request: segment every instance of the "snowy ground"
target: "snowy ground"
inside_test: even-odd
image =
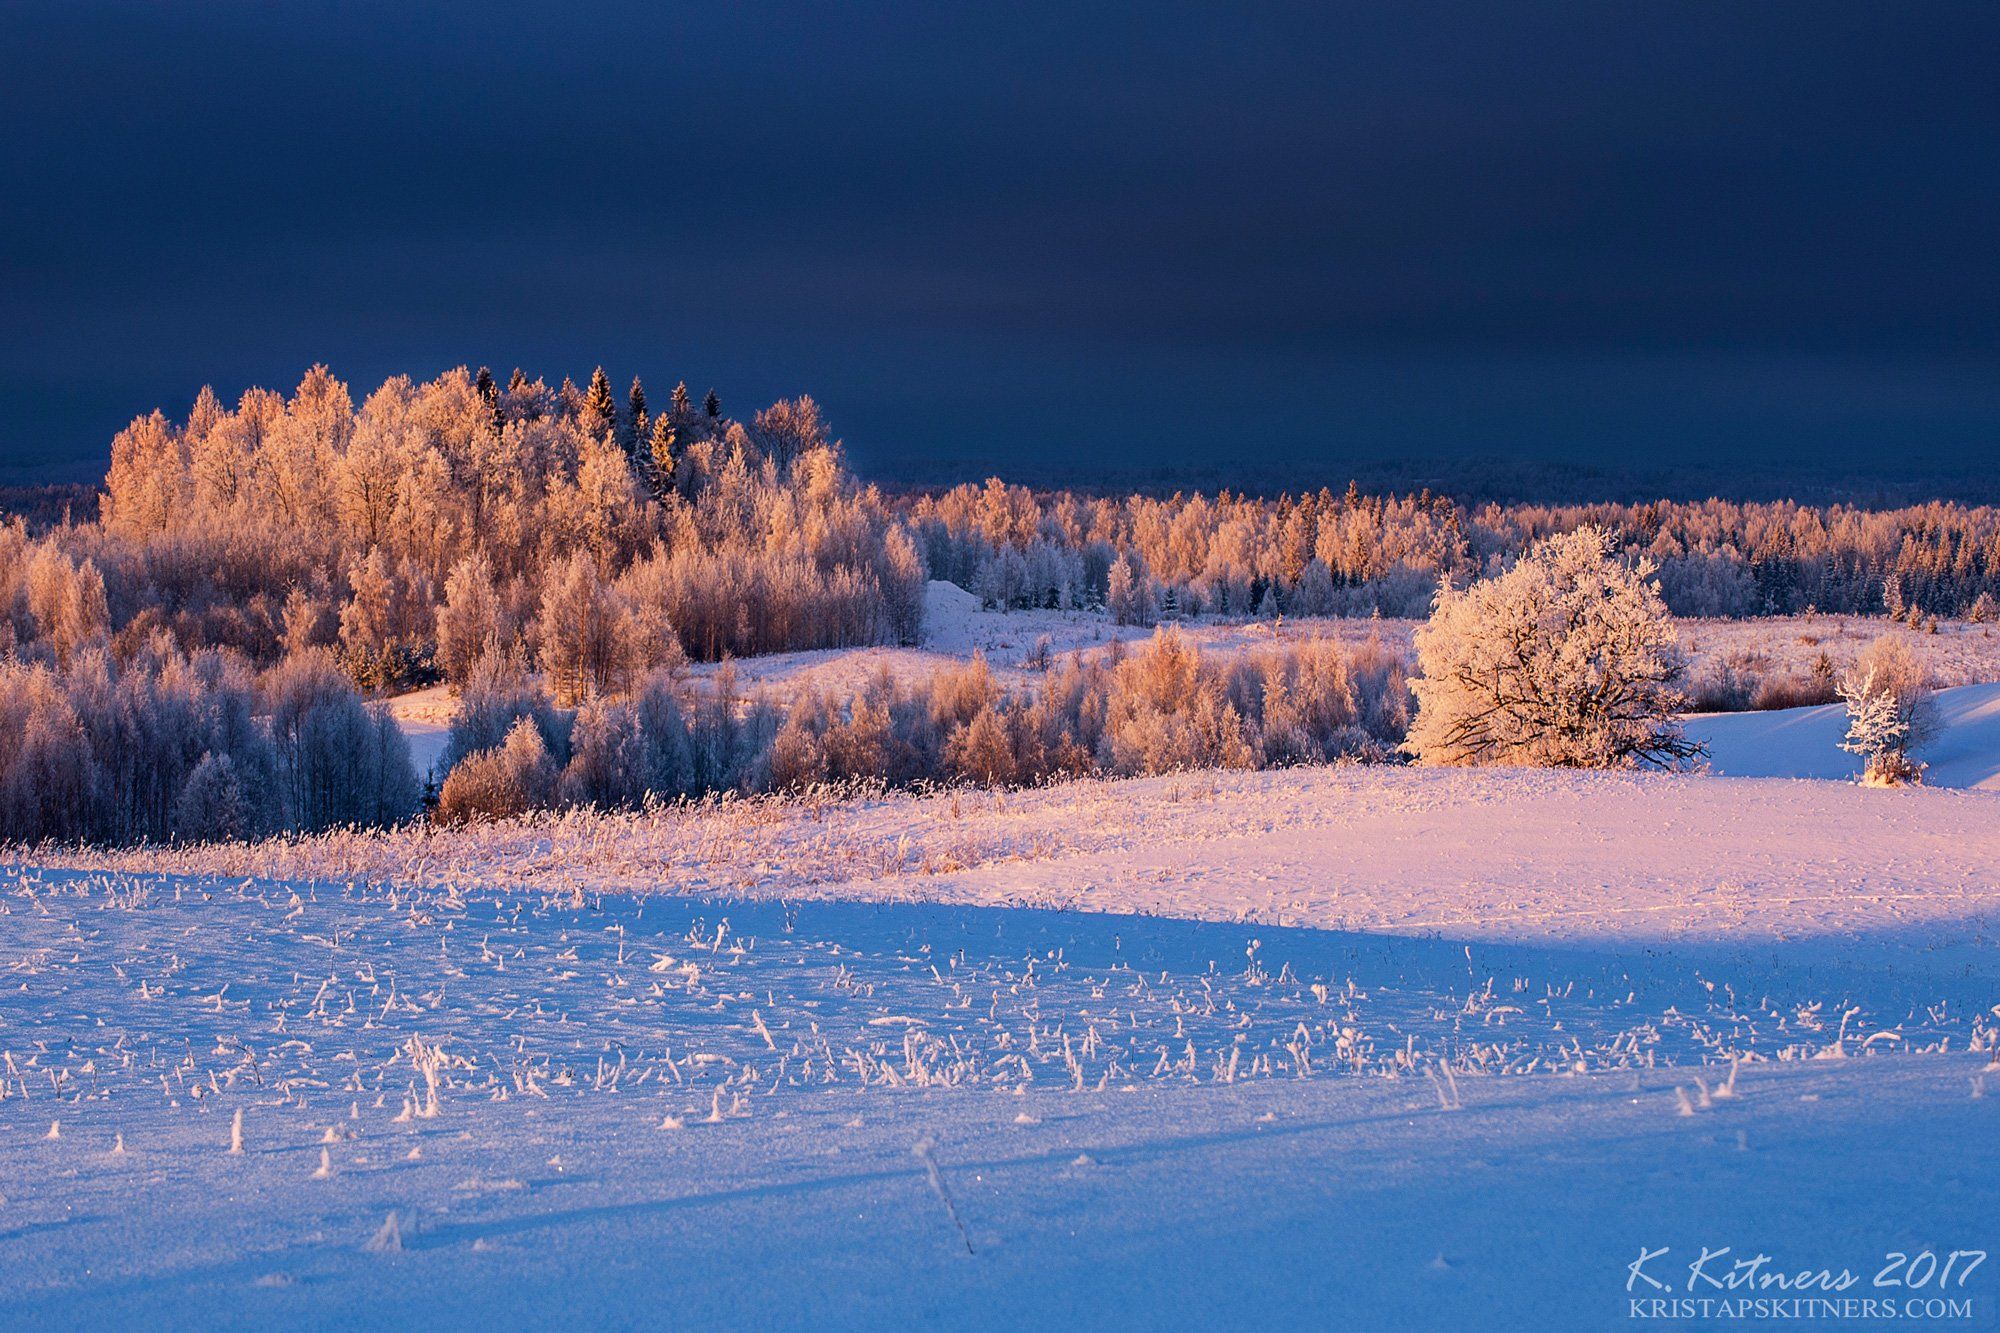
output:
[[[389,700],[390,711],[410,748],[412,760],[420,779],[441,781],[445,775],[438,771],[448,740],[450,725],[458,706],[457,696],[446,685],[438,685],[396,696]]]
[[[1842,780],[1858,778],[1863,766],[1860,758],[1838,748],[1848,728],[1845,708],[1839,704],[1756,713],[1700,716],[1689,720],[1688,733],[1708,746],[1711,770],[1720,774],[1750,777],[1784,776]],[[1925,782],[1938,787],[2000,789],[2000,684],[1962,686],[1940,691],[1936,698],[1938,719],[1943,727],[1936,741],[1919,752],[1917,757],[1926,763]]]
[[[1968,1327],[1995,1321],[1993,1263],[1938,1291],[1934,1271],[1952,1252],[1994,1249],[2000,984],[2000,795],[1718,778],[1352,769],[1084,783],[1033,793],[888,798],[819,810],[758,801],[672,814],[262,849],[48,859],[0,879],[0,1324],[463,1326],[555,1319],[637,1323],[1209,1326],[1269,1319],[1364,1327],[1605,1327],[1628,1318],[1627,1268],[1642,1250],[1670,1249],[1644,1271],[1683,1289],[1702,1246],[1859,1276],[1842,1298],[1974,1300]],[[1918,1292],[1872,1285],[1891,1251],[1937,1256]],[[440,1049],[435,1115],[420,1059]]]

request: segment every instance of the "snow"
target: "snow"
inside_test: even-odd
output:
[[[456,698],[447,686],[438,685],[396,696],[387,701],[390,712],[409,745],[413,764],[420,779],[441,781],[445,775],[437,770],[448,742],[450,725],[457,706]]]
[[[595,892],[797,901],[805,898],[1102,912],[1401,934],[1447,932],[1491,941],[1741,939],[1927,929],[1947,941],[1972,917],[2000,907],[2000,796],[1987,792],[1870,789],[1847,783],[1536,770],[1465,770],[1354,766],[1073,782],[1034,791],[898,793],[834,804],[739,799],[630,815],[554,815],[475,829],[339,834],[281,844],[68,853],[43,864],[130,872],[152,870],[291,881],[313,877],[391,881],[442,890],[567,894],[580,884]]]
[[[1848,726],[1843,704],[1755,713],[1691,716],[1686,722],[1687,735],[1708,745],[1711,771],[1729,776],[1857,779],[1863,760],[1838,748]],[[1925,783],[1937,787],[2000,790],[2000,684],[1966,685],[1936,692],[1941,731],[1935,743],[1918,751],[1916,757],[1927,763]]]
[[[1685,1265],[1706,1246],[1874,1275],[1889,1252],[1991,1245],[1994,1005],[2000,998],[2000,795],[1776,779],[1354,768],[1073,783],[1043,791],[883,797],[830,806],[739,801],[616,819],[567,817],[450,833],[337,836],[277,847],[51,855],[0,874],[0,1302],[13,1324],[466,1326],[537,1321],[1006,1326],[1061,1320],[1149,1326],[1285,1320],[1365,1326],[1598,1327],[1627,1317],[1626,1269],[1644,1246]],[[443,1051],[434,1117],[411,1039]],[[1994,1314],[1991,1268],[1952,1294]]]

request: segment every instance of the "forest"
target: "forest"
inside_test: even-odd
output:
[[[232,837],[434,817],[469,819],[572,804],[610,805],[841,782],[1016,784],[1065,775],[1392,757],[1410,719],[1404,664],[1391,653],[1315,642],[1223,664],[1169,633],[1145,649],[1054,664],[1031,690],[1002,689],[980,661],[914,686],[883,678],[851,697],[739,698],[728,670],[697,684],[684,666],[783,651],[922,642],[926,581],[950,580],[996,608],[1099,608],[1120,622],[1427,614],[1440,588],[1502,571],[1541,538],[1591,525],[1654,566],[1667,609],[1682,616],[1750,616],[1808,611],[1992,619],[2000,586],[2000,510],[1942,502],[1886,510],[1729,501],[1469,506],[1434,492],[1122,495],[1035,491],[996,479],[939,490],[891,492],[857,478],[813,399],[782,400],[740,421],[679,384],[657,405],[637,378],[620,394],[601,368],[582,385],[459,369],[424,383],[397,376],[359,401],[326,367],[314,367],[290,395],[253,388],[232,407],[204,388],[183,421],[153,411],[117,434],[94,514],[72,493],[25,506],[0,532],[0,839],[123,842]],[[462,699],[441,790],[423,791],[382,697],[443,681]]]

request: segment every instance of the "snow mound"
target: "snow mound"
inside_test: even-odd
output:
[[[970,653],[976,641],[975,623],[981,612],[981,601],[973,594],[948,581],[930,580],[926,590],[924,636],[927,646],[940,651]]]
[[[1863,768],[1861,759],[1838,748],[1847,728],[1844,705],[1833,705],[1737,714],[1697,715],[1685,720],[1687,735],[1708,745],[1712,772],[1731,777],[1792,777],[1842,780],[1856,778]],[[1938,787],[2000,790],[2000,684],[1981,684],[1940,690],[1936,697],[1942,729],[1937,740],[1916,756],[1927,763],[1926,783]]]
[[[930,580],[927,585],[926,598],[927,615],[943,615],[951,613],[972,613],[981,610],[981,603],[975,595],[951,582],[943,580]]]

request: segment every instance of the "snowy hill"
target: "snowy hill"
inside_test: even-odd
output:
[[[560,816],[484,829],[337,835],[258,848],[74,852],[0,870],[0,1328],[631,1327],[664,1310],[678,1326],[844,1327],[1612,1327],[1628,1320],[1627,1269],[1644,1249],[1668,1281],[1707,1246],[1811,1268],[1988,1244],[2000,1156],[1993,1153],[2000,833],[1995,794],[1668,775],[1324,767],[887,798],[824,808],[751,801],[617,817]],[[1986,1266],[1944,1295],[1973,1305],[1950,1326],[1991,1326],[1995,1285]]]
[[[1844,706],[1834,705],[1763,712],[1693,716],[1687,720],[1687,734],[1709,746],[1712,771],[1725,776],[1851,779],[1861,772],[1861,759],[1838,748],[1847,726]],[[1953,788],[2000,789],[2000,684],[1980,684],[1942,690],[1936,695],[1943,729],[1937,741],[1917,755],[1929,765],[1926,777],[1928,785]]]

